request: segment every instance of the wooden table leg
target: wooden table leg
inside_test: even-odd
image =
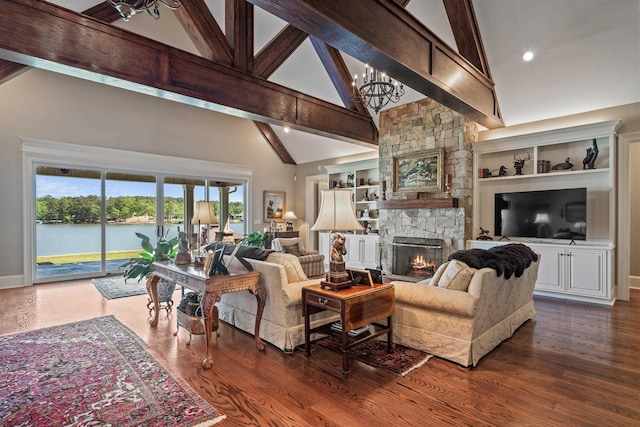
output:
[[[388,353],[391,353],[393,350],[393,316],[389,316],[387,319],[389,331],[387,332],[388,336]]]
[[[343,327],[342,334],[342,342],[341,347],[343,362],[343,368],[342,372],[345,379],[349,377],[349,356],[348,351],[349,339],[348,330],[344,327],[346,323],[342,322]]]
[[[157,326],[158,322],[159,310],[159,304],[157,292],[157,285],[160,277],[152,274],[146,281],[146,288],[149,295],[153,303],[154,311],[153,315],[148,321],[151,326]]]
[[[213,367],[213,356],[212,335],[212,331],[217,331],[219,325],[218,312],[217,308],[214,304],[220,300],[220,295],[213,292],[205,292],[203,308],[204,318],[206,352],[201,361],[201,364],[204,370],[209,369]]]
[[[259,351],[263,351],[267,348],[260,338],[260,326],[265,304],[266,296],[266,290],[262,284],[258,284],[252,291],[256,297],[257,303],[257,308],[255,324],[255,330],[254,332],[256,348]]]

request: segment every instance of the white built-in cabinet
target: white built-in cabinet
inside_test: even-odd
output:
[[[542,259],[535,291],[539,294],[599,303],[612,304],[615,300],[615,286],[612,268],[615,255],[616,229],[616,135],[621,121],[608,121],[591,124],[477,142],[473,144],[474,167],[476,171],[473,184],[473,220],[474,234],[479,233],[480,227],[494,232],[494,201],[496,193],[546,190],[583,187],[587,188],[587,240],[577,242],[530,239],[511,239],[526,244],[542,255]],[[583,158],[595,139],[600,150],[593,169],[583,169]],[[467,242],[467,248],[485,248],[506,242],[494,235],[492,241],[474,240]],[[574,165],[572,169],[560,171],[545,171],[538,165],[546,160],[551,167],[564,162],[567,157]],[[514,158],[528,158],[520,175],[515,175]],[[499,175],[500,166],[505,166],[507,175]],[[482,170],[488,170],[491,176],[483,176]]]
[[[613,275],[612,271],[613,259],[613,247],[582,245],[569,245],[522,242],[541,256],[535,291],[537,295],[549,296],[603,304],[613,304],[614,298]],[[486,249],[498,245],[506,244],[511,242],[484,241],[474,240],[468,242],[467,247]]]
[[[369,230],[354,232],[345,232],[347,253],[345,257],[347,268],[375,268],[379,265],[378,257],[379,253],[378,244],[378,211],[376,203],[381,197],[381,191],[378,168],[380,162],[376,158],[360,161],[326,166],[330,188],[337,188],[350,189],[352,193],[353,210],[358,220],[364,227],[369,226]],[[330,233],[318,233],[319,252],[328,255],[330,247]]]

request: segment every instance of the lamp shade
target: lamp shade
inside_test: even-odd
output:
[[[289,220],[298,219],[294,212],[292,211],[286,211],[286,212],[283,218],[286,220]]]
[[[351,190],[323,190],[321,205],[317,220],[311,228],[314,231],[339,231],[362,230],[364,229],[356,217],[353,209],[352,196]]]
[[[215,216],[211,202],[205,201],[198,201],[195,206],[194,213],[192,220],[192,224],[218,224],[217,218]]]

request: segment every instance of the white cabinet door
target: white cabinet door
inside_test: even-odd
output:
[[[318,235],[318,243],[319,253],[325,255],[325,265],[328,265],[330,258],[330,233],[320,232]]]
[[[360,236],[356,235],[346,235],[347,239],[347,254],[345,260],[347,267],[359,268],[362,266],[361,255],[361,250],[360,248],[361,244],[360,240]]]
[[[564,249],[560,248],[552,248],[541,246],[530,245],[531,249],[541,255],[538,271],[538,278],[534,290],[554,292],[559,292],[563,293],[565,290],[563,275],[564,270],[562,264],[565,260]]]
[[[361,255],[362,262],[365,268],[376,268],[378,264],[378,236],[369,235],[367,236],[361,236],[363,241],[361,245],[362,257]]]
[[[573,249],[566,249],[565,256],[565,264],[567,267],[566,275],[567,281],[567,290],[570,294],[583,296],[600,297],[608,297],[607,274],[607,250]]]

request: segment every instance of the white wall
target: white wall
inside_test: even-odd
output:
[[[0,228],[4,236],[0,243],[0,280],[6,276],[18,277],[23,274],[22,211],[22,158],[20,137],[111,148],[252,166],[253,172],[251,200],[254,218],[261,221],[263,190],[287,191],[287,203],[296,204],[294,181],[296,166],[284,165],[260,134],[252,121],[226,115],[37,69],[32,69],[0,85]],[[262,229],[266,224],[249,224],[249,230]]]

